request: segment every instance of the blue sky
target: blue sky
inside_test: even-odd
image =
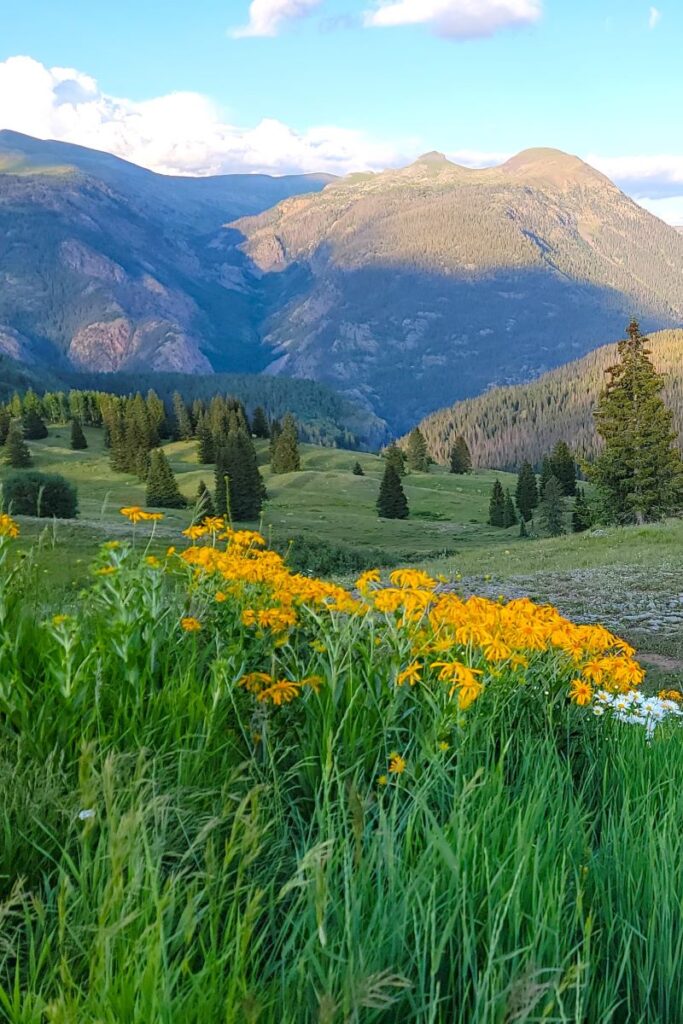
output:
[[[659,0],[656,7],[640,0],[252,0],[201,0],[193,4],[123,0],[107,5],[71,0],[68,5],[32,0],[5,13],[0,41],[0,126],[95,145],[163,171],[190,173],[242,170],[282,171],[323,169],[344,172],[356,167],[380,167],[407,161],[426,149],[439,149],[464,162],[490,162],[533,145],[555,146],[586,157],[666,219],[683,222],[683,70],[683,1]]]

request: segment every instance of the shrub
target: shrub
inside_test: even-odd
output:
[[[62,476],[33,471],[12,474],[3,482],[3,504],[14,514],[44,517],[73,518],[78,515],[78,501],[76,488]]]

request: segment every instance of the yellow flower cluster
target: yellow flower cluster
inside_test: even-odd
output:
[[[241,624],[283,638],[301,624],[301,607],[354,616],[388,617],[392,623],[392,635],[405,637],[410,657],[396,676],[396,684],[414,687],[427,676],[444,683],[462,711],[468,709],[502,673],[524,673],[537,659],[544,658],[544,672],[548,670],[547,658],[554,659],[568,680],[568,695],[580,706],[591,702],[595,686],[614,692],[624,692],[642,683],[644,672],[634,659],[634,649],[601,625],[575,625],[552,606],[538,606],[528,599],[494,601],[480,597],[464,598],[455,593],[440,591],[438,582],[420,570],[400,569],[390,573],[389,585],[383,586],[379,569],[366,572],[357,580],[354,594],[332,583],[292,573],[278,554],[265,548],[264,538],[252,531],[233,531],[218,519],[210,526],[193,527],[185,533],[194,541],[197,528],[213,534],[220,528],[226,547],[192,546],[179,556],[199,574],[216,575],[221,581],[216,600],[225,600],[225,590],[242,599]],[[300,694],[304,683],[252,677],[242,683],[263,702],[286,704]]]
[[[303,688],[308,688],[317,693],[324,682],[319,676],[311,676],[298,681],[283,679],[277,680],[268,674],[260,672],[253,672],[240,679],[238,684],[254,695],[260,703],[270,703],[276,706],[289,703],[299,696]]]
[[[163,520],[164,514],[159,512],[155,513],[149,512],[138,506],[129,506],[120,509],[120,514],[127,518],[131,523],[136,524],[139,522],[155,522]]]
[[[20,533],[19,526],[8,514],[2,513],[0,516],[0,537],[7,537],[13,539],[17,538]]]

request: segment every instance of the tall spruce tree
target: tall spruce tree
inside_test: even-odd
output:
[[[4,448],[4,462],[13,468],[24,468],[32,465],[32,459],[30,451],[24,440],[24,436],[21,427],[18,423],[12,423],[10,427]]]
[[[503,528],[505,525],[505,493],[499,479],[496,479],[493,486],[489,507],[489,516],[488,521],[491,526]]]
[[[216,459],[216,446],[213,433],[205,416],[202,414],[197,426],[197,452],[198,460],[200,464],[208,465],[214,463]]]
[[[176,391],[172,397],[173,423],[173,436],[180,440],[188,440],[192,438],[193,434],[193,426],[189,411],[185,402],[181,394]]]
[[[29,406],[23,417],[23,434],[26,439],[31,440],[43,439],[48,437],[48,430],[46,425],[33,404]]]
[[[0,447],[5,444],[9,431],[11,423],[11,416],[9,410],[5,408],[0,408]]]
[[[683,498],[683,462],[673,427],[673,416],[661,397],[665,379],[656,372],[650,358],[648,339],[641,334],[635,319],[629,326],[627,338],[618,344],[619,362],[607,370],[608,380],[599,400],[595,415],[596,427],[604,442],[604,448],[590,469],[590,476],[600,488],[605,517],[618,523],[641,523],[658,519],[680,509]]]
[[[227,470],[225,446],[217,448],[215,455],[214,488],[214,502],[216,514],[220,516],[226,516],[231,520],[231,510],[229,506],[228,474]]]
[[[416,427],[410,432],[407,443],[407,462],[408,466],[412,471],[421,472],[427,472],[429,468],[428,450],[426,441],[419,427]]]
[[[260,439],[268,439],[270,436],[270,430],[266,414],[262,406],[257,406],[253,412],[251,428],[254,436]]]
[[[381,483],[376,507],[380,517],[387,519],[406,519],[409,515],[409,506],[400,478],[393,464],[387,463]]]
[[[576,466],[574,457],[571,452],[568,445],[563,441],[558,441],[554,447],[550,457],[550,463],[553,475],[559,480],[562,485],[565,496],[571,497],[575,495],[576,491]]]
[[[542,463],[539,484],[538,486],[539,500],[541,499],[547,483],[552,476],[554,476],[552,463],[550,456],[545,456]]]
[[[539,506],[539,521],[542,529],[551,536],[557,536],[566,533],[566,504],[563,487],[559,480],[552,474],[545,485]]]
[[[298,442],[298,429],[296,421],[292,414],[288,413],[284,418],[281,432],[274,443],[271,465],[273,473],[278,474],[300,471],[301,466]]]
[[[148,506],[163,508],[182,508],[186,506],[186,501],[180,492],[175,476],[163,450],[157,448],[151,452],[149,472],[147,478],[146,501]]]
[[[518,520],[514,503],[509,487],[505,492],[505,498],[503,522],[503,526],[506,528],[517,524]]]
[[[88,448],[88,443],[84,433],[79,419],[73,418],[71,422],[71,427],[70,446],[72,450],[83,450]]]
[[[265,494],[265,489],[259,469],[255,450],[251,438],[244,427],[241,426],[229,433],[222,451],[222,468],[228,480],[230,510],[232,518],[237,521],[253,521],[259,518]]]
[[[362,466],[358,460],[354,464],[352,471],[353,475],[358,476],[364,476],[365,474]]]
[[[592,524],[592,518],[591,509],[586,499],[584,490],[581,488],[577,488],[576,495],[572,517],[572,532],[577,533],[584,532],[589,529]]]
[[[215,516],[215,507],[211,493],[203,480],[200,480],[198,487],[195,505],[195,519],[201,522],[205,517]]]
[[[454,474],[463,475],[471,472],[473,464],[470,450],[465,439],[462,435],[458,435],[456,438],[450,453],[450,472]]]
[[[392,441],[385,451],[385,456],[386,464],[392,466],[396,472],[399,478],[405,476],[406,460],[406,456],[402,449],[398,446],[396,442]]]
[[[534,510],[539,506],[539,495],[537,479],[533,467],[529,461],[525,461],[521,467],[518,476],[516,488],[516,499],[517,507],[523,520],[528,522],[532,519]]]

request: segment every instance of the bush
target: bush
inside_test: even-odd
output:
[[[62,518],[75,518],[78,514],[78,501],[76,488],[64,478],[55,474],[46,474],[32,471],[13,474],[6,478],[2,486],[3,504],[12,514]]]

